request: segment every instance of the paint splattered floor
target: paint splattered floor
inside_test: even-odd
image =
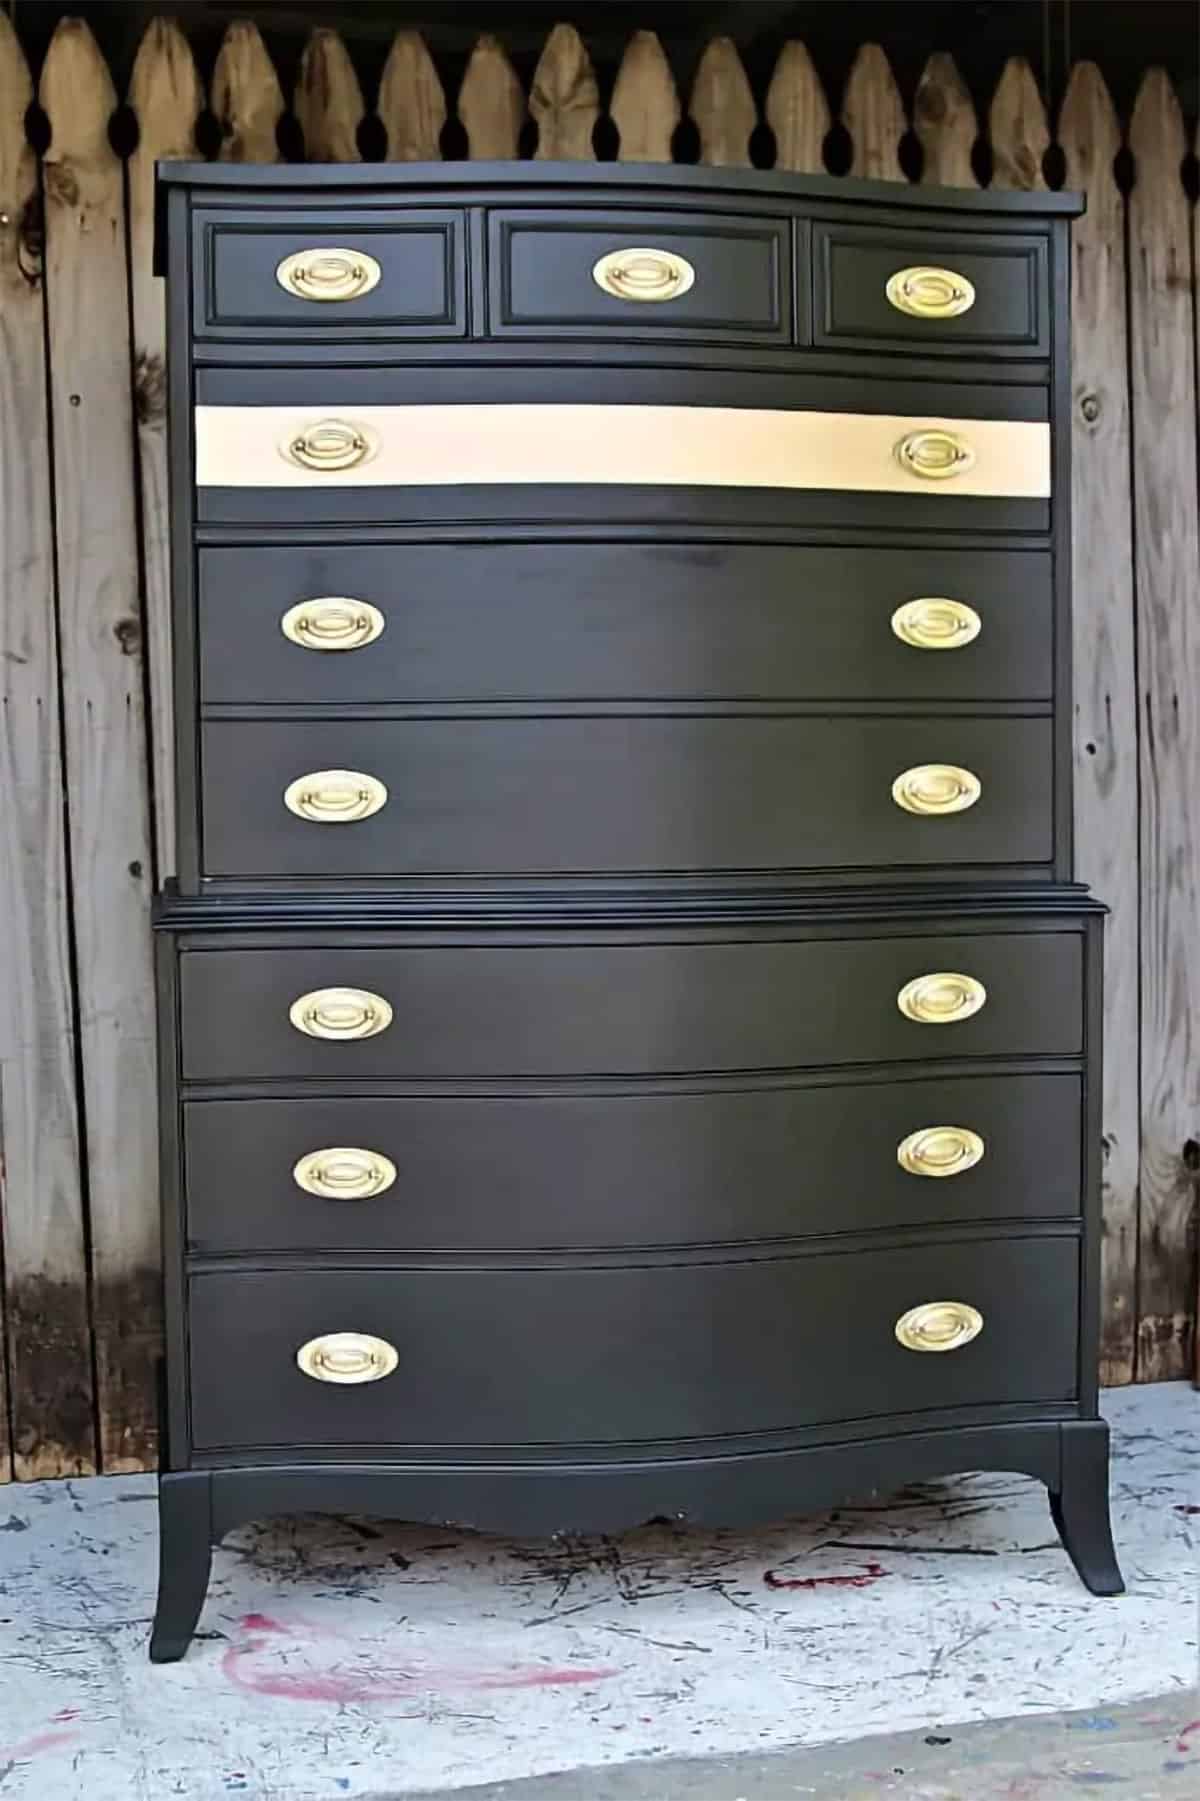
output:
[[[1114,1512],[1128,1595],[1097,1601],[1081,1590],[1051,1530],[1042,1488],[1023,1479],[988,1475],[922,1485],[891,1500],[796,1519],[758,1532],[690,1533],[650,1527],[609,1542],[523,1544],[349,1518],[287,1521],[240,1531],[219,1551],[198,1641],[183,1664],[154,1668],[144,1658],[157,1544],[151,1478],[125,1478],[11,1488],[0,1494],[0,1775],[1,1801],[211,1801],[237,1794],[263,1801],[336,1801],[506,1782],[547,1772],[655,1757],[722,1757],[972,1721],[1166,1696],[1159,1712],[1176,1736],[1192,1723],[1183,1699],[1196,1677],[1196,1542],[1200,1535],[1200,1400],[1183,1384],[1111,1393],[1105,1406],[1115,1430]],[[1200,1790],[1200,1727],[1180,1753]]]

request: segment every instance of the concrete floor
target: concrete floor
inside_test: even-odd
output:
[[[1052,1532],[1041,1486],[1017,1477],[970,1476],[754,1531],[696,1533],[649,1527],[610,1541],[529,1544],[349,1518],[288,1520],[238,1531],[218,1554],[199,1639],[183,1664],[154,1668],[145,1659],[157,1540],[149,1477],[10,1487],[0,1498],[0,1801],[212,1801],[239,1794],[261,1801],[369,1801],[458,1790],[521,1801],[763,1801],[769,1797],[895,1794],[981,1801],[1110,1785],[1129,1797],[1200,1796],[1200,1708],[1189,1695],[1196,1676],[1196,1541],[1200,1527],[1200,1400],[1183,1385],[1113,1392],[1115,1523],[1129,1594],[1097,1601],[1080,1588]],[[1020,1725],[991,1740],[957,1730],[963,1723],[1075,1709],[1099,1724]],[[1163,1698],[1127,1718],[1112,1710],[1146,1697]],[[911,1745],[868,1737],[913,1731]],[[844,1751],[799,1749],[868,1740]]]

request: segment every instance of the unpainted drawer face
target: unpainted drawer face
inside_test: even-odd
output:
[[[329,883],[400,875],[788,870],[1042,864],[1052,858],[1052,727],[1047,718],[591,716],[209,722],[203,733],[203,868],[213,878],[301,877]],[[311,772],[353,770],[385,784],[387,802],[371,817],[334,823],[298,816],[284,805],[284,790]],[[980,798],[964,812],[924,818],[905,810],[891,797],[893,780],[913,767],[936,764],[963,767],[981,782]]]
[[[201,1451],[223,1447],[363,1446],[368,1455],[399,1446],[617,1444],[650,1440],[687,1440],[960,1407],[1067,1402],[1077,1392],[1078,1244],[1073,1239],[997,1240],[773,1261],[605,1269],[210,1273],[193,1277],[190,1291],[193,1444]],[[337,1331],[370,1334],[395,1347],[400,1361],[392,1374],[362,1386],[321,1382],[297,1369],[296,1350],[317,1336]],[[965,1302],[983,1314],[983,1333],[957,1350],[937,1353],[907,1351],[895,1340],[895,1321],[909,1309],[930,1300]]]
[[[819,224],[814,227],[815,339],[818,346],[870,349],[925,350],[932,354],[1043,357],[1049,355],[1048,241],[1046,237],[912,231],[906,227]],[[889,282],[907,270],[933,270],[938,292],[953,290],[958,277],[958,294],[974,296],[966,310],[953,312],[963,299],[951,299],[948,307],[914,317],[888,298]]]
[[[792,337],[790,223],[782,218],[615,209],[594,213],[541,210],[496,211],[490,215],[490,331],[495,335],[603,336],[789,342]]]
[[[882,1084],[569,1094],[541,1093],[192,1101],[183,1108],[189,1244],[193,1252],[501,1250],[713,1243],[1005,1218],[1068,1217],[1080,1212],[1081,1083],[1074,1074],[948,1077]],[[327,1198],[307,1192],[292,1176],[300,1160],[332,1146],[390,1160],[397,1173],[389,1188],[363,1199]],[[921,1176],[901,1167],[897,1148],[916,1131],[936,1125],[965,1128],[984,1140],[983,1160],[950,1176]]]
[[[579,941],[481,946],[322,948],[308,941],[270,949],[187,950],[180,955],[182,1066],[185,1079],[235,1083],[258,1080],[609,1074],[643,1075],[985,1056],[1076,1056],[1082,1047],[1082,940],[1073,932],[789,941],[613,943]],[[289,1009],[301,996],[331,987],[360,989],[383,998],[393,1008],[393,1023],[373,1037],[333,1041],[309,1036],[289,1023]],[[896,1003],[901,987],[930,972],[953,972],[983,983],[987,1002],[970,1016],[935,1025],[906,1018]]]
[[[1053,689],[1051,563],[1047,553],[698,544],[497,543],[205,548],[198,553],[199,650],[203,704],[373,704],[445,701],[684,699],[1038,700]],[[979,634],[949,650],[907,643],[891,625],[898,607],[919,599],[950,599],[976,614]],[[307,602],[298,643],[285,635],[281,622]],[[348,599],[381,615],[364,626],[339,603]]]

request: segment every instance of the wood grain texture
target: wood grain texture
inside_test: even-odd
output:
[[[69,948],[66,855],[61,803],[62,783],[42,281],[36,163],[25,139],[24,116],[33,94],[29,73],[7,16],[0,13],[0,522],[0,918],[0,1214],[6,1299],[8,1406],[0,1417],[0,1480],[9,1472],[30,1479],[90,1471],[95,1459]]]
[[[230,24],[224,36],[213,71],[210,103],[221,128],[220,160],[231,162],[279,162],[277,128],[285,106],[276,72],[256,25],[241,19]]]
[[[151,862],[135,501],[123,172],[107,133],[116,98],[107,68],[86,24],[66,18],[57,27],[41,74],[40,96],[54,135],[45,159],[46,263],[68,813],[79,1012],[79,1042],[87,1121],[86,1155],[101,1461],[107,1470],[144,1468],[155,1459],[156,1420],[153,1368],[159,1342],[154,1006],[149,931]]]
[[[1007,61],[989,107],[989,135],[993,156],[992,186],[999,189],[1029,191],[1045,189],[1043,161],[1051,141],[1044,104],[1033,72],[1025,57],[1016,56]]]
[[[710,41],[702,54],[693,80],[688,111],[699,132],[701,162],[714,167],[750,167],[749,141],[757,123],[757,110],[747,75],[735,45],[729,37],[720,36]]]
[[[526,117],[525,97],[520,82],[504,49],[494,36],[485,33],[473,48],[458,97],[458,115],[467,134],[470,158],[477,160],[510,159],[517,157],[521,129]]]
[[[600,114],[599,92],[592,64],[582,39],[572,25],[559,23],[550,34],[534,74],[528,107],[538,126],[537,159],[589,160],[593,158],[593,132]]]
[[[913,128],[923,150],[922,182],[931,185],[978,187],[971,160],[971,153],[979,132],[974,104],[952,56],[937,52],[929,58],[920,77],[914,101]]]
[[[1072,237],[1072,413],[1074,743],[1076,872],[1110,908],[1105,937],[1105,1050],[1104,1090],[1102,1382],[1114,1384],[1133,1380],[1135,1358],[1139,1091],[1138,1058],[1138,765],[1131,508],[1124,202],[1112,173],[1122,134],[1107,87],[1096,65],[1082,62],[1072,73],[1058,124],[1068,186],[1087,192],[1087,211],[1074,223]]]
[[[294,98],[294,111],[302,129],[308,162],[356,162],[361,160],[356,134],[365,112],[361,89],[352,63],[341,37],[333,30],[319,27],[310,34],[302,56]]]
[[[166,453],[165,309],[163,282],[152,273],[154,230],[154,167],[157,160],[196,156],[195,123],[204,104],[204,93],[187,40],[173,22],[156,18],[146,30],[135,58],[127,99],[138,120],[139,140],[128,164],[131,302],[133,326],[134,392],[141,495],[142,558],[149,676],[156,868],[160,881],[175,870],[175,827],[169,547],[170,524]]]
[[[1131,342],[1141,798],[1141,1190],[1137,1372],[1139,1380],[1177,1379],[1190,1369],[1195,1290],[1192,1230],[1196,1189],[1188,1146],[1200,1137],[1200,1066],[1196,1036],[1200,1012],[1200,961],[1196,954],[1196,926],[1200,911],[1200,556],[1196,510],[1196,368],[1191,286],[1191,211],[1178,171],[1187,146],[1179,101],[1164,70],[1151,69],[1142,81],[1129,131],[1138,176],[1129,202]]]
[[[773,72],[765,103],[766,118],[776,139],[776,166],[782,169],[818,174],[824,171],[823,147],[831,122],[830,110],[820,79],[804,44],[797,40],[791,40],[783,46]]]
[[[905,180],[899,161],[899,144],[907,128],[905,111],[887,56],[881,46],[869,43],[860,47],[848,77],[842,102],[841,120],[852,141],[853,158],[850,172],[853,176],[898,181]]]
[[[377,112],[386,132],[388,160],[398,161],[437,160],[440,156],[440,135],[447,119],[447,109],[442,83],[422,37],[415,31],[399,31],[393,41],[380,79]]]
[[[672,71],[657,34],[640,30],[631,38],[623,54],[613,90],[610,113],[619,133],[619,156],[621,161],[671,162],[673,137],[681,117],[681,107]]]

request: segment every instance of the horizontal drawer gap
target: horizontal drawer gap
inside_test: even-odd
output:
[[[293,549],[366,545],[475,544],[487,546],[534,543],[645,543],[657,548],[686,548],[690,544],[772,545],[838,548],[957,549],[969,551],[1030,552],[1051,550],[1054,541],[1049,533],[1004,533],[855,528],[853,532],[833,527],[750,526],[694,524],[681,535],[677,525],[668,537],[651,524],[606,519],[601,532],[590,523],[518,524],[508,521],[492,529],[420,524],[400,528],[393,523],[314,526],[308,522],[289,525],[275,522],[224,524],[203,522],[195,526],[192,539],[200,547],[282,546]]]
[[[921,717],[986,719],[1051,717],[1054,708],[1050,700],[1024,700],[1007,702],[838,700],[828,701],[731,699],[659,701],[589,700],[569,701],[453,701],[363,704],[354,702],[322,703],[269,702],[209,704],[202,708],[202,718],[213,721],[280,721],[376,719],[511,719],[614,717],[702,717],[706,718],[844,716]]]

